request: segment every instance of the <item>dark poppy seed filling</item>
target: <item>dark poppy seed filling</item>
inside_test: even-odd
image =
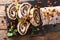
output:
[[[29,5],[26,4],[21,7],[22,9],[21,8],[22,14],[24,17],[25,15],[24,14],[28,15],[27,14],[27,12],[29,8]]]
[[[23,23],[19,25],[19,29],[22,34],[24,34],[25,33],[27,24],[25,23]],[[24,28],[22,27],[26,27],[25,28],[24,32],[21,31],[22,28],[23,31]]]
[[[20,31],[23,35],[25,33],[26,29],[26,24],[22,23],[24,24],[18,25],[20,26],[19,29]],[[21,30],[23,30],[24,29],[23,26],[24,28],[25,26],[25,30],[24,31],[23,33]]]
[[[19,22],[17,26],[18,31],[20,34],[21,35],[25,35],[27,32],[30,25],[30,23],[26,22],[21,22],[23,23]]]
[[[35,10],[33,14],[34,19],[37,24],[41,23],[40,22],[40,18],[39,13],[41,13],[37,10]]]
[[[16,9],[14,5],[12,5],[9,10],[9,14],[12,18],[16,18],[16,14],[13,13],[13,11],[16,12]],[[15,16],[12,16],[13,15]]]
[[[27,3],[22,3],[19,8],[19,10],[23,17],[28,17],[29,16],[29,12],[31,7],[31,4]]]

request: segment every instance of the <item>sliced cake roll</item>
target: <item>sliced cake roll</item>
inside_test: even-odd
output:
[[[28,17],[29,16],[29,12],[31,7],[31,4],[26,2],[21,4],[20,4],[19,8],[18,15],[19,18],[24,17]]]
[[[21,23],[20,21],[17,26],[17,29],[20,34],[21,35],[25,35],[27,32],[30,25],[30,23],[26,22]]]
[[[40,11],[36,8],[32,8],[30,11],[30,16],[29,14],[30,19],[30,23],[35,26],[39,26],[40,24]]]
[[[16,18],[17,12],[16,11],[16,7],[14,3],[13,3],[9,5],[7,9],[7,15],[11,20],[15,20]]]

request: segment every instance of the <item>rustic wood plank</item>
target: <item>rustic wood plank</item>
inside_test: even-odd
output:
[[[0,5],[0,12],[5,10],[5,6],[4,5]]]
[[[52,32],[45,35],[48,37],[48,40],[60,40],[60,32]]]
[[[45,34],[47,35],[41,36],[24,36],[20,37],[22,36],[18,37],[20,36],[16,37],[8,38],[7,37],[6,33],[7,35],[7,30],[0,30],[0,40],[6,40],[4,39],[11,40],[60,40],[60,32],[54,32]]]
[[[0,30],[0,40],[5,40],[6,37],[7,39],[7,34],[6,36],[7,32],[7,30]]]
[[[37,36],[33,37],[30,37],[29,40],[47,40],[47,37],[45,36]]]
[[[29,36],[31,37],[27,36],[17,37],[8,38],[8,40],[60,40],[60,32],[53,32],[49,33],[45,34],[47,35],[41,36]]]
[[[5,9],[5,5],[0,5],[0,29],[7,29],[6,22],[6,16]],[[0,1],[1,1],[2,0],[0,0]]]
[[[6,27],[7,23],[6,25],[6,19],[5,19],[1,17],[0,18],[0,29],[7,29],[7,25]]]
[[[6,15],[5,10],[5,5],[0,5],[0,17],[1,15],[6,16],[5,13]]]
[[[8,40],[47,40],[47,37],[45,36],[37,36],[33,37],[29,36],[31,37],[27,36],[24,36],[20,37],[16,37],[8,38]]]

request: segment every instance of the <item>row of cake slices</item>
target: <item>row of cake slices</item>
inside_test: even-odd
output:
[[[59,21],[60,14],[59,9],[60,11],[59,7],[60,9],[59,5],[58,7],[48,7],[40,8],[40,9],[33,7],[32,9],[32,5],[29,3],[26,2],[18,5],[18,10],[16,10],[16,5],[13,3],[9,5],[7,9],[7,13],[8,17],[12,20],[16,20],[16,18],[17,16],[20,20],[20,18],[24,19],[24,22],[21,23],[20,21],[18,22],[17,29],[20,34],[21,35],[25,35],[27,32],[31,23],[33,25],[35,26],[38,26],[42,24],[42,26],[48,24],[54,24],[58,22],[56,20],[57,18],[59,23],[60,19]],[[28,21],[27,22],[27,20],[28,20]]]
[[[31,8],[32,6],[31,4],[28,3],[22,3],[22,4],[19,4],[19,6],[18,6],[18,10],[16,10],[16,5],[13,3],[8,6],[8,8],[7,8],[7,14],[10,20],[11,19],[11,20],[16,20],[16,15],[19,19],[21,18],[24,19],[24,22],[22,23],[21,22],[18,22],[17,29],[20,34],[20,35],[25,35],[27,33],[27,31],[30,25],[30,23],[35,26],[39,26],[40,23],[40,17],[39,17],[39,14],[40,13],[37,8],[35,8],[33,7],[33,8]],[[27,20],[29,20],[27,21]],[[28,22],[29,21],[29,22]]]

